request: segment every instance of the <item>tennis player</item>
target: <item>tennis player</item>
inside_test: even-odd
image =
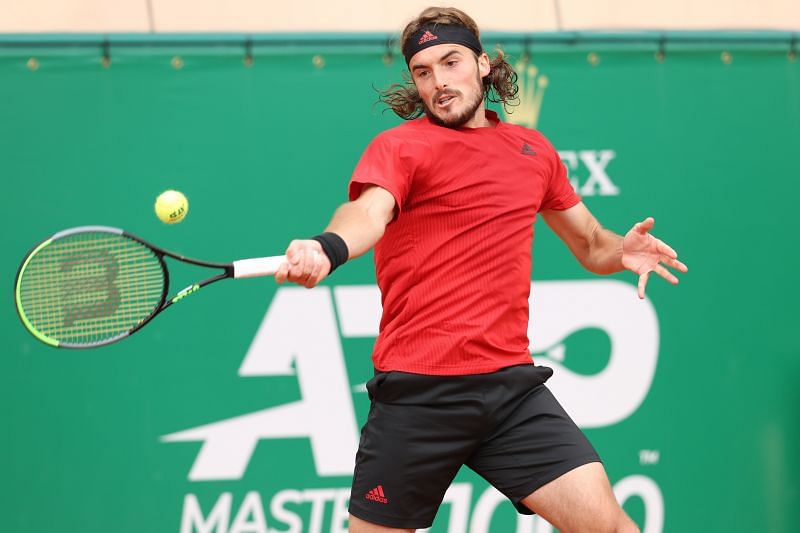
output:
[[[503,122],[484,106],[487,99],[507,103],[517,92],[513,70],[500,53],[492,61],[483,50],[476,23],[462,11],[451,8],[428,8],[409,24],[402,33],[402,50],[411,75],[410,83],[389,87],[382,99],[408,122],[378,135],[366,148],[349,183],[349,202],[338,207],[324,233],[311,239],[291,241],[276,279],[313,287],[344,262],[374,248],[377,280],[382,294],[383,314],[373,356],[375,376],[366,384],[372,404],[358,449],[349,509],[351,532],[411,531],[430,526],[447,489],[460,467],[466,464],[508,497],[521,514],[539,514],[562,532],[626,532],[639,530],[617,503],[597,452],[544,385],[553,370],[532,364],[527,336],[533,225],[539,213],[587,270],[602,275],[629,269],[639,276],[638,293],[642,299],[651,271],[676,285],[678,280],[665,266],[687,272],[674,250],[650,234],[653,218],[639,222],[623,237],[603,228],[574,192],[555,149],[540,132]]]

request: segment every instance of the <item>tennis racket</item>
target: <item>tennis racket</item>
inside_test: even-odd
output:
[[[227,278],[244,278],[272,275],[287,258],[280,256],[248,259],[226,263],[214,263],[192,259],[164,250],[120,229],[100,226],[83,226],[58,232],[36,246],[22,261],[15,280],[15,300],[17,312],[26,329],[42,342],[59,348],[92,348],[116,342],[139,330],[164,310],[205,286]],[[194,265],[222,270],[218,274],[190,285],[168,298],[170,279],[165,257]]]

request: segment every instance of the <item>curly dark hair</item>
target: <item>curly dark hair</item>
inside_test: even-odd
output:
[[[503,51],[498,49],[496,57],[490,60],[490,73],[482,79],[485,100],[501,104],[505,107],[516,104],[518,99],[517,75],[513,68],[506,60]],[[480,32],[475,21],[467,14],[457,8],[429,7],[407,25],[402,33],[400,44],[403,50],[412,35],[425,25],[431,24],[440,25],[456,25],[466,27],[480,40]],[[423,103],[409,73],[403,73],[404,83],[394,84],[379,93],[379,101],[384,103],[401,118],[408,120],[421,116],[424,112]]]

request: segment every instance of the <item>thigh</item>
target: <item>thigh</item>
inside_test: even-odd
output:
[[[576,468],[545,485],[522,500],[523,504],[540,515],[562,532],[577,532],[586,533],[596,531],[638,531],[635,525],[622,510],[615,498],[604,468],[601,463],[591,463]]]
[[[391,372],[387,374],[379,374],[367,384],[372,402],[367,422],[363,427],[357,455],[350,501],[350,513],[358,518],[373,524],[395,528],[422,529],[431,525],[447,489],[464,461],[479,444],[481,421],[469,398],[447,392],[443,397],[436,378]]]
[[[383,526],[366,521],[354,516],[351,514],[349,518],[349,527],[348,529],[349,533],[413,533],[415,529],[397,528],[392,528]]]
[[[537,371],[533,369],[519,369],[510,379],[513,393],[518,395],[514,402],[502,404],[502,409],[498,409],[495,426],[466,464],[483,477],[510,499],[520,513],[531,514],[531,510],[521,501],[533,492],[577,467],[600,460],[592,445],[543,383],[537,383]]]

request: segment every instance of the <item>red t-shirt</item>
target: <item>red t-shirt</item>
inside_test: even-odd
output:
[[[377,281],[382,294],[383,314],[372,358],[379,371],[397,370],[430,375],[460,375],[492,372],[508,366],[531,362],[527,335],[533,225],[538,211],[545,209],[567,209],[581,201],[568,181],[565,168],[553,146],[539,132],[497,120],[495,112],[485,112],[496,127],[451,129],[433,124],[424,116],[379,134],[368,146],[354,171],[349,187],[350,200],[357,198],[365,184],[374,184],[387,190],[396,198],[397,214],[374,249]]]

